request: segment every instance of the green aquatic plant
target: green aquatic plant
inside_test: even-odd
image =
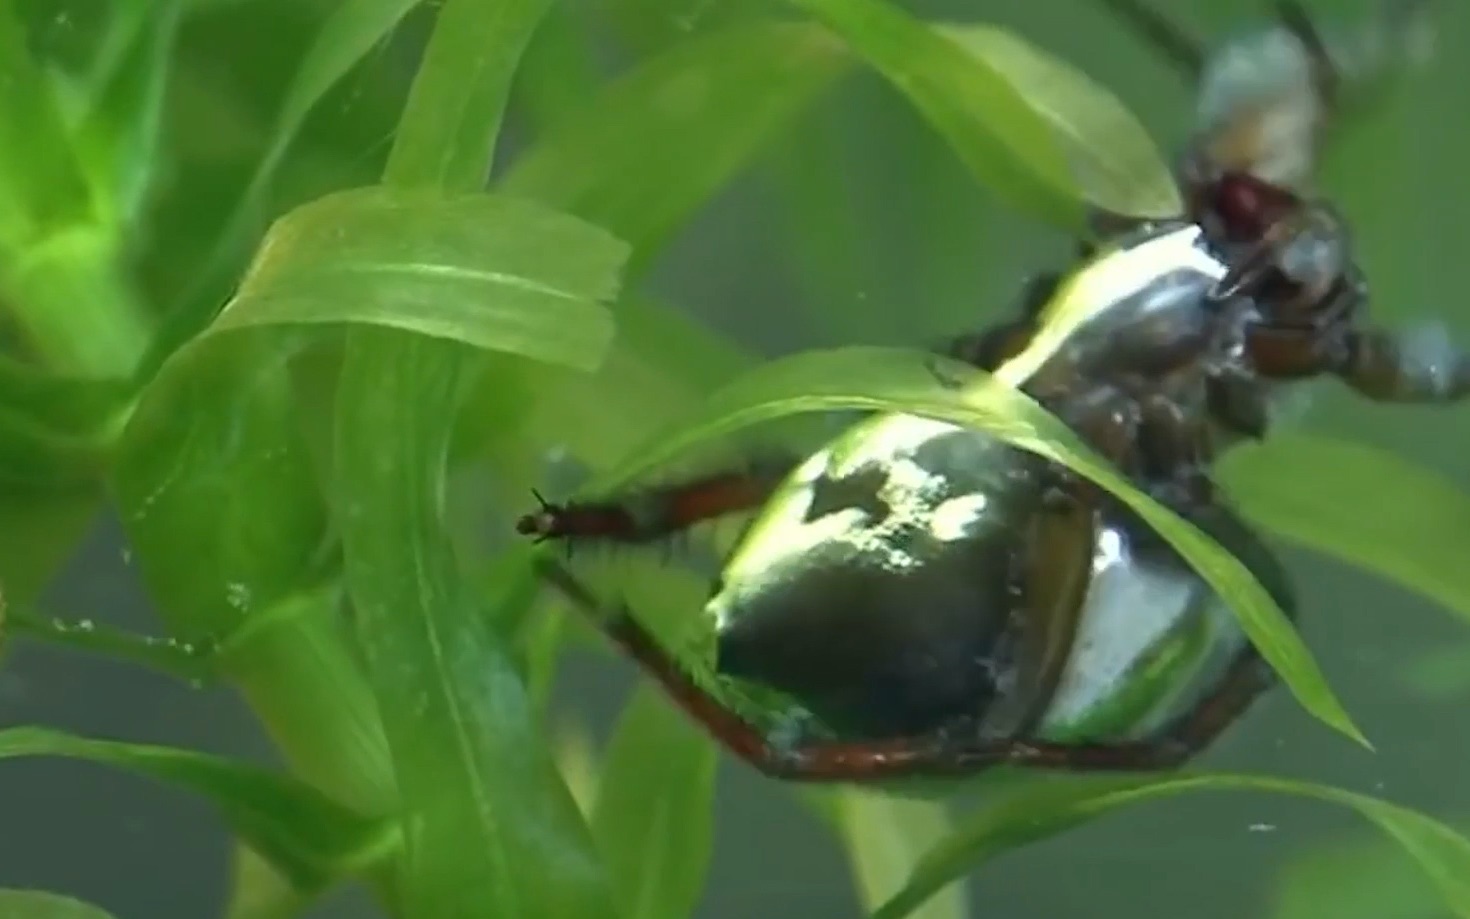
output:
[[[1243,566],[1202,534],[1123,482],[1060,424],[1016,391],[980,375],[964,392],[941,386],[913,353],[892,349],[819,350],[765,363],[649,294],[645,272],[676,230],[839,82],[870,70],[903,95],[978,182],[1008,204],[1063,227],[1076,224],[1085,202],[1123,214],[1168,215],[1180,206],[1168,170],[1142,126],[1107,91],[1036,47],[988,24],[923,22],[882,0],[794,0],[782,9],[707,12],[696,29],[644,33],[652,46],[626,74],[601,83],[573,15],[547,0],[346,0],[323,14],[227,216],[180,229],[151,225],[150,194],[168,157],[164,117],[181,25],[210,5],[186,0],[118,6],[82,67],[37,55],[18,7],[0,0],[0,293],[16,336],[0,368],[0,571],[9,603],[4,637],[51,641],[237,689],[276,745],[287,768],[277,773],[195,752],[25,727],[0,729],[0,757],[71,756],[142,774],[210,799],[241,844],[230,916],[292,916],[336,884],[364,882],[391,916],[683,917],[702,893],[711,847],[715,749],[645,686],[629,702],[606,749],[591,753],[592,800],[574,798],[572,759],[549,743],[544,698],[566,639],[555,610],[537,603],[529,546],[499,546],[485,559],[454,528],[444,501],[454,473],[477,462],[490,467],[502,505],[530,494],[553,447],[594,470],[597,483],[622,482],[746,426],[804,412],[891,408],[976,425],[1073,468],[1136,507],[1221,591],[1306,713],[1366,744],[1296,632]],[[877,918],[965,916],[952,884],[990,858],[1139,801],[1191,791],[1267,791],[1325,800],[1358,811],[1416,860],[1454,914],[1470,917],[1470,841],[1432,818],[1378,798],[1276,777],[1193,773],[996,784],[983,807],[952,822],[939,807],[848,790],[802,792],[848,847],[863,901]],[[1470,617],[1456,553],[1470,524],[1466,497],[1424,470],[1361,446],[1297,434],[1233,455],[1224,475],[1253,521],[1285,538],[1356,563]],[[401,105],[385,155],[357,161],[331,182],[298,161],[296,181],[319,191],[282,213],[271,196],[311,113],[409,17],[432,30],[408,91],[379,106]],[[168,639],[152,641],[40,614],[34,598],[105,501],[115,507]],[[1341,511],[1367,486],[1396,489],[1388,541]],[[51,894],[1,891],[0,909],[37,917],[97,914]],[[525,104],[530,143],[512,152],[499,140],[511,97]],[[158,234],[160,283],[140,284],[136,240]]]

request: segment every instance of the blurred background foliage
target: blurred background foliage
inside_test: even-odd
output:
[[[0,725],[42,723],[93,736],[172,745],[270,764],[281,759],[349,805],[382,800],[385,769],[362,676],[309,614],[340,602],[328,584],[339,563],[314,490],[340,466],[328,416],[341,344],[325,343],[286,378],[274,373],[294,350],[248,342],[200,359],[174,397],[131,421],[160,451],[135,455],[104,497],[93,472],[114,459],[101,448],[127,397],[87,379],[156,365],[233,291],[270,220],[333,192],[379,181],[438,7],[425,3],[335,69],[310,49],[344,6],[391,21],[395,4],[286,0],[0,0],[0,76],[16,81],[20,46],[64,78],[62,100],[95,102],[80,143],[81,181],[110,195],[60,194],[41,210],[92,230],[66,239],[48,285],[23,287],[41,301],[94,304],[55,325],[35,321],[26,346],[69,375],[43,380],[6,365],[14,441],[50,452],[0,456],[0,573],[13,609],[131,629],[201,640],[232,627],[246,607],[269,607],[273,620],[223,666],[239,694],[216,683],[187,691],[165,674],[16,639],[0,672]],[[583,463],[607,463],[754,356],[845,344],[921,345],[1008,311],[1022,280],[1070,255],[1070,239],[976,183],[949,146],[888,82],[864,69],[752,66],[748,84],[722,95],[694,69],[660,89],[670,110],[718,109],[749,129],[712,146],[660,144],[662,125],[599,124],[587,108],[615,75],[755,14],[790,9],[710,0],[566,0],[538,28],[512,92],[493,180],[599,223],[635,243],[618,315],[621,342],[591,380],[554,368],[501,362],[478,375],[457,433],[452,524],[493,609],[527,609],[528,589],[505,535],[530,483],[578,475],[578,468],[540,463],[546,448],[564,444]],[[836,822],[845,846],[791,792],[720,759],[708,877],[702,884],[705,807],[657,801],[657,775],[624,786],[607,778],[651,768],[632,738],[654,738],[682,777],[715,769],[707,749],[645,690],[625,709],[634,674],[594,642],[573,642],[552,684],[547,665],[560,620],[531,607],[517,652],[529,665],[573,795],[593,814],[591,833],[619,885],[639,872],[617,861],[629,826],[687,841],[662,853],[689,888],[617,891],[639,914],[851,916],[889,895],[944,825],[933,807],[860,796]],[[1344,812],[1285,797],[1188,795],[1129,810],[1014,853],[931,902],[925,919],[972,916],[1112,917],[1154,910],[1196,917],[1435,919],[1448,914],[1415,865]],[[1462,626],[1419,596],[1342,564],[1283,546],[1301,593],[1305,636],[1376,753],[1359,750],[1308,719],[1284,692],[1265,700],[1199,765],[1301,777],[1386,797],[1470,829],[1470,792],[1459,779],[1470,741],[1463,727],[1470,657]],[[292,894],[196,800],[88,762],[18,758],[0,781],[0,887],[43,887],[94,902],[120,917],[218,915],[234,890],[232,916],[290,915]],[[1436,318],[1470,341],[1459,276],[1470,197],[1461,173],[1470,145],[1461,96],[1470,76],[1470,7],[1443,4],[1438,55],[1334,146],[1322,184],[1351,220],[1380,316],[1391,323]],[[1171,151],[1187,129],[1191,96],[1170,70],[1093,3],[931,2],[904,4],[916,17],[997,24],[1074,64],[1118,96]],[[1374,408],[1328,388],[1302,420],[1307,429],[1387,449],[1463,485],[1470,426],[1458,410]],[[569,123],[590,161],[604,154],[629,177],[620,198],[557,185],[558,161],[520,156]],[[159,500],[157,457],[168,451],[222,456],[260,431],[290,432],[271,448]],[[51,169],[45,123],[11,117],[0,164],[12,177]],[[1248,25],[1252,4],[1191,0],[1176,12],[1212,36]],[[674,168],[703,175],[709,197],[688,213],[659,191]],[[229,522],[236,544],[190,556],[201,505]],[[312,905],[309,915],[371,915],[375,907],[355,888]],[[368,850],[323,838],[297,861],[329,866]],[[173,411],[218,412],[218,425],[169,432]],[[253,582],[294,584],[291,594],[265,598],[224,589]],[[1311,8],[1333,18],[1362,15],[1368,4],[1319,0]],[[432,440],[403,417],[373,420],[381,430]],[[663,313],[691,317],[729,340],[704,340]],[[1382,497],[1366,490],[1351,513],[1383,515]],[[266,525],[250,516],[254,501],[272,510]],[[795,41],[790,60],[823,51]]]

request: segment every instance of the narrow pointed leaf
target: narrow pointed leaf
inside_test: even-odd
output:
[[[840,791],[830,811],[844,840],[863,906],[868,911],[876,909],[901,889],[912,873],[919,858],[938,841],[949,836],[953,830],[952,821],[943,803],[911,799],[854,789]],[[964,919],[970,914],[963,888],[952,886],[938,892],[912,913],[913,919]]]
[[[384,183],[401,187],[427,186],[447,191],[469,192],[482,189],[488,177],[511,84],[530,37],[552,0],[450,0],[442,6],[423,61],[418,72],[384,173]]]
[[[991,67],[1017,90],[1033,110],[1050,125],[1087,201],[1117,213],[1160,218],[1178,215],[1184,210],[1176,180],[1147,129],[1117,98],[1080,71],[1013,34],[989,25],[956,23],[936,26],[939,32]]]
[[[622,715],[602,763],[592,829],[621,899],[623,919],[670,919],[692,915],[703,891],[712,845],[712,811],[716,760],[715,747],[656,689],[644,685],[637,690]]]
[[[1124,478],[1062,424],[1011,385],[1062,331],[1050,330],[1036,345],[992,377],[958,364],[945,367],[953,386],[938,383],[931,355],[881,348],[851,348],[809,352],[767,363],[711,396],[697,421],[660,435],[630,454],[634,459],[598,478],[597,491],[626,483],[693,447],[757,423],[800,412],[858,409],[907,412],[983,429],[1002,440],[1066,466],[1118,496],[1168,540],[1230,606],[1253,643],[1284,680],[1303,707],[1330,726],[1361,743],[1368,744],[1339,703],[1316,662],[1289,621],[1249,570],[1200,530],[1129,485]]]
[[[171,71],[175,38],[187,0],[167,0],[153,4],[122,4],[114,28],[123,44],[100,77],[75,133],[81,167],[90,175],[100,204],[110,209],[107,220],[121,227],[131,227],[145,202],[156,170],[165,158],[159,156],[165,96]]]
[[[1109,144],[1114,132],[1128,133],[1133,124],[1123,108],[1069,67],[1051,61],[1039,51],[993,30],[971,25],[962,44],[951,30],[930,27],[885,0],[790,0],[832,30],[907,97],[949,143],[959,157],[992,192],[1024,210],[1071,228],[1081,223],[1083,201],[1116,213],[1145,216],[1179,213],[1177,197],[1152,164],[1137,166],[1154,174],[1140,176],[1142,183],[1129,185],[1098,169],[1096,157],[1076,157],[1087,144]],[[1084,144],[1076,134],[1083,126],[1078,115],[1091,107],[1092,116],[1085,126],[1090,135]],[[1111,124],[1114,115],[1125,115],[1121,129]]]
[[[342,535],[358,633],[385,726],[407,819],[400,879],[406,914],[430,916],[489,915],[577,919],[612,916],[610,891],[585,826],[544,745],[531,701],[481,596],[459,571],[453,547],[442,524],[445,465],[454,423],[470,372],[470,354],[460,345],[383,329],[361,329],[349,338],[339,394],[336,451]]]
[[[88,222],[94,214],[92,201],[63,122],[60,106],[51,83],[30,53],[27,34],[12,0],[0,0],[0,104],[0,243],[20,248],[69,226]],[[8,270],[0,271],[1,285]]]
[[[1039,841],[1127,805],[1193,791],[1248,791],[1298,795],[1341,805],[1356,811],[1403,847],[1433,881],[1445,905],[1458,917],[1470,917],[1470,841],[1445,825],[1422,814],[1388,802],[1333,787],[1270,777],[1227,774],[1199,774],[1048,782],[1022,792],[965,820],[957,833],[929,851],[904,889],[873,914],[873,919],[903,919],[936,891],[967,875],[986,860],[1030,842]]]
[[[203,753],[158,746],[89,739],[43,728],[19,727],[0,731],[0,759],[24,756],[62,756],[112,766],[202,795],[213,803],[233,830],[265,856],[299,888],[310,889],[362,869],[384,855],[397,840],[397,828],[389,822],[351,812],[314,789],[289,777]]]
[[[1447,479],[1387,452],[1369,446],[1317,436],[1282,433],[1263,445],[1240,448],[1223,458],[1219,477],[1243,513],[1259,525],[1302,545],[1386,577],[1470,621],[1470,568],[1465,565],[1465,547],[1470,545],[1470,496]]]
[[[208,324],[211,310],[218,305],[202,293],[223,280],[218,276],[264,218],[258,211],[276,171],[314,106],[376,45],[384,39],[421,0],[344,0],[333,8],[296,69],[272,128],[271,141],[221,231],[217,245],[201,267],[195,286],[176,308],[157,351],[166,354]]]

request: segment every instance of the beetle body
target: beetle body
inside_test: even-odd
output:
[[[981,431],[909,415],[887,414],[861,422],[798,466],[767,502],[732,553],[706,609],[719,635],[717,668],[723,673],[781,690],[841,736],[872,739],[961,728],[989,738],[1021,734],[1105,740],[1145,735],[1211,687],[1245,643],[1232,617],[1195,573],[1117,501],[1098,508],[1056,504],[1048,494],[1048,462]],[[1226,312],[1209,304],[1205,294],[1227,272],[1194,225],[1157,226],[1121,240],[1065,278],[1040,314],[1046,322],[1077,296],[1100,306],[1038,370],[1030,383],[1043,391],[1123,375],[1155,384],[1228,329]],[[1199,386],[1177,396],[1203,404],[1207,394]]]
[[[543,507],[519,520],[517,530],[540,539],[649,542],[729,514],[755,511],[703,608],[717,637],[715,668],[722,678],[776,691],[775,726],[745,716],[658,644],[631,611],[602,604],[562,565],[547,561],[541,571],[723,747],[770,776],[803,781],[875,782],[965,776],[997,764],[1090,770],[1171,768],[1205,749],[1272,683],[1271,674],[1206,582],[1122,502],[1063,468],[983,432],[903,414],[867,418],[809,457],[753,470],[726,470],[645,492]],[[1197,526],[1245,565],[1292,618],[1294,594],[1276,559],[1213,487],[1214,461],[1238,439],[1267,437],[1277,396],[1311,379],[1334,378],[1377,402],[1450,403],[1470,396],[1470,357],[1442,336],[1400,335],[1364,321],[1368,291],[1340,217],[1327,203],[1307,197],[1320,141],[1340,112],[1345,90],[1378,72],[1394,53],[1364,68],[1333,50],[1294,3],[1281,3],[1279,26],[1212,59],[1140,0],[1105,0],[1193,76],[1201,120],[1176,173],[1186,213],[1163,223],[1097,213],[1090,222],[1105,239],[1081,244],[1079,264],[1029,285],[1019,314],[947,344],[944,352],[1017,384],[1139,488]],[[1385,0],[1384,17],[1366,33],[1387,50],[1407,35],[1425,0]],[[1072,325],[1077,307],[1091,317]]]

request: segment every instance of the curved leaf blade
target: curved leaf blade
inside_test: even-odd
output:
[[[343,0],[326,19],[297,68],[275,120],[270,143],[221,232],[219,242],[203,266],[195,289],[188,295],[171,320],[169,345],[176,345],[208,322],[208,316],[197,314],[216,305],[198,296],[213,281],[261,218],[257,210],[275,172],[316,104],[377,44],[394,29],[421,0]]]
[[[992,26],[970,23],[938,24],[935,29],[1005,77],[1038,115],[1050,124],[1083,193],[1091,203],[1113,213],[1152,218],[1173,217],[1183,212],[1183,203],[1175,177],[1143,124],[1115,97],[1076,68],[1049,55],[1019,37]]]
[[[601,765],[592,830],[622,900],[622,919],[670,919],[692,915],[702,895],[712,847],[712,813],[716,759],[715,747],[658,691],[647,684],[636,691],[622,714]]]
[[[254,326],[289,324],[361,324],[385,326],[584,369],[598,365],[613,335],[612,315],[602,302],[613,298],[628,246],[593,226],[526,201],[476,194],[450,196],[368,187],[330,195],[295,210],[273,226],[241,288],[208,331],[189,348],[220,332]]]
[[[1011,203],[1065,227],[1081,223],[1083,201],[1120,215],[1153,217],[1177,215],[1183,207],[1168,172],[1124,106],[1075,70],[995,28],[976,25],[930,27],[883,0],[790,0],[832,30],[906,96],[950,144],[958,156],[987,187]],[[1094,147],[1128,137],[1128,153],[1140,158],[1125,165],[1127,175],[1115,175]]]
[[[534,708],[507,649],[473,585],[463,578],[441,518],[449,444],[471,367],[464,346],[370,327],[352,332],[344,361],[338,402],[336,458],[347,581],[354,604],[359,637],[391,749],[406,818],[405,847],[400,874],[407,911],[418,916],[476,915],[593,917],[613,915],[607,882],[586,829],[539,733]]]
[[[1218,476],[1242,512],[1259,525],[1301,545],[1338,558],[1389,579],[1470,620],[1470,568],[1466,567],[1464,547],[1470,544],[1470,497],[1447,479],[1382,450],[1365,445],[1311,435],[1281,433],[1262,445],[1242,447],[1223,458]],[[1377,496],[1367,513],[1365,496]]]
[[[265,857],[300,889],[311,890],[373,864],[398,843],[398,829],[392,822],[347,810],[315,789],[289,777],[203,753],[159,746],[90,739],[38,727],[18,727],[0,730],[0,759],[25,756],[58,756],[85,760],[118,768],[204,796],[216,806],[234,831]]]
[[[1034,786],[967,819],[959,831],[926,854],[905,888],[873,914],[873,919],[903,919],[932,894],[974,870],[977,865],[1004,852],[1051,836],[1132,803],[1173,796],[1188,791],[1257,791],[1308,797],[1351,808],[1397,842],[1415,859],[1434,882],[1445,904],[1459,917],[1470,917],[1470,841],[1445,825],[1418,812],[1382,800],[1332,787],[1271,777],[1221,773],[1160,777],[1138,777],[1050,782]]]
[[[112,914],[94,905],[59,894],[35,890],[0,889],[0,919],[112,919]]]
[[[979,428],[1015,446],[1064,465],[1116,495],[1165,537],[1230,606],[1250,640],[1288,685],[1299,703],[1321,721],[1360,743],[1368,745],[1332,691],[1318,665],[1287,618],[1247,568],[1197,528],[1134,488],[1064,425],[1011,385],[1063,334],[1050,329],[1034,346],[991,377],[962,364],[946,365],[949,385],[938,382],[932,355],[898,349],[860,347],[808,352],[769,362],[712,395],[696,421],[652,439],[627,462],[597,479],[597,491],[627,483],[695,446],[747,426],[794,413],[848,409],[906,412]]]

